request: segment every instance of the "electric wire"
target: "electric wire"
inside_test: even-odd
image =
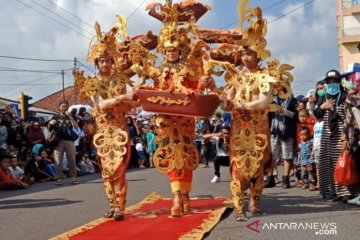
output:
[[[25,3],[20,0],[16,0],[16,1],[25,6],[37,12],[43,16],[50,19],[55,22],[61,25],[66,28],[70,29],[71,30],[88,39],[89,40],[91,40],[91,38],[78,31],[77,30],[72,28],[67,25],[66,25],[59,21],[49,16],[38,10],[30,5]]]
[[[39,3],[32,0],[33,3],[43,9],[44,9],[49,12],[56,16],[75,27],[91,35],[94,35],[94,33],[90,32],[83,28],[75,24],[64,17],[55,12],[49,8],[46,7],[40,4]]]

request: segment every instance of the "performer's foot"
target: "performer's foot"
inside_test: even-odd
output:
[[[183,213],[185,214],[189,214],[191,211],[190,200],[189,193],[184,193],[183,196],[182,200],[183,206]]]
[[[107,218],[112,218],[114,214],[114,209],[112,209],[108,210],[105,214],[104,212],[104,217]]]
[[[181,194],[179,193],[180,194],[175,194],[174,197],[173,201],[173,205],[171,209],[171,216],[176,217],[180,217],[182,214],[182,203]]]
[[[245,221],[247,220],[246,213],[243,211],[239,210],[235,210],[235,220],[238,221]]]
[[[263,213],[260,209],[259,207],[255,206],[250,206],[250,209],[249,209],[251,213],[253,216],[258,215],[262,215]]]
[[[119,209],[115,209],[114,212],[113,216],[114,220],[119,221],[123,219],[124,217],[124,213]]]

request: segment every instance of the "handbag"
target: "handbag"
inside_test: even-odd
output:
[[[77,135],[79,134],[76,134],[72,127],[67,127],[67,134],[72,141],[73,141],[77,140],[79,136]]]
[[[334,178],[335,182],[341,185],[353,185],[359,183],[359,173],[358,175],[356,164],[354,160],[353,160],[348,147],[345,147],[339,157],[337,161],[334,173]]]
[[[49,134],[46,139],[47,142],[50,147],[55,147],[58,143],[60,141],[60,137],[58,132],[55,128],[49,132]]]

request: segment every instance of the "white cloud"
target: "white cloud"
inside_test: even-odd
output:
[[[294,88],[295,95],[306,93],[307,89],[314,88],[316,82],[331,68],[337,68],[336,64],[338,60],[337,41],[336,18],[335,7],[326,1],[315,1],[315,2],[290,14],[283,18],[269,24],[268,29],[268,45],[273,57],[278,57],[283,62],[289,63],[295,67],[293,72],[295,77]],[[281,11],[284,14],[303,5],[303,3],[290,4]],[[266,16],[270,21],[276,16]]]
[[[268,45],[273,57],[279,57],[282,62],[286,62],[295,66],[295,81],[308,81],[331,68],[337,68],[337,46],[335,4],[330,4],[326,1],[318,0],[308,6],[270,24],[268,30]],[[16,1],[2,1],[2,11],[0,11],[0,18],[4,20],[0,26],[1,35],[0,42],[1,55],[51,59],[72,59],[76,56],[82,60],[87,54],[91,35],[73,26],[70,26],[88,37],[84,37],[69,29],[64,27]],[[105,32],[116,22],[115,15],[120,13],[128,17],[144,0],[51,0],[59,4],[57,8],[47,0],[36,0],[35,2],[48,8],[89,32],[94,33],[94,29],[86,24],[94,25],[97,20]],[[54,78],[36,81],[36,83],[55,83],[59,85],[31,86],[6,86],[0,85],[0,96],[16,99],[20,91],[24,91],[35,99],[39,99],[61,88],[61,75],[55,75]],[[149,29],[156,34],[162,25],[159,21],[149,16],[144,9],[147,4],[154,1],[147,0],[128,21],[128,31],[130,35],[144,33]],[[18,61],[0,58],[0,66],[27,69],[67,69],[73,66],[73,62],[58,63]],[[234,14],[225,14],[222,8],[212,9],[199,21],[199,26],[208,28],[223,26],[234,20]],[[45,78],[48,74],[0,72],[0,83],[30,83],[27,81]],[[236,14],[237,0],[226,3],[212,0],[200,1],[210,5],[220,5],[233,6],[228,9]],[[67,23],[36,5],[32,0],[20,0],[51,17],[68,25]],[[285,13],[303,4],[305,0],[296,0],[297,4],[288,4],[281,11]],[[86,22],[82,22],[60,9],[65,8]],[[66,85],[72,84],[71,75],[66,75]],[[269,21],[280,15],[280,13],[272,16],[265,16]],[[296,94],[304,93],[295,90]]]

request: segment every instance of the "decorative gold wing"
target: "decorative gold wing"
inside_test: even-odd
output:
[[[74,77],[74,87],[75,91],[79,93],[80,99],[84,100],[88,98],[90,96],[94,96],[96,95],[99,88],[99,81],[92,77],[85,77],[84,75],[84,71],[79,71],[73,70],[72,73]]]
[[[190,75],[195,76],[201,76],[205,75],[204,66],[204,61],[209,60],[209,54],[210,46],[203,41],[198,41],[194,46],[191,51],[190,55],[188,59],[189,71]]]
[[[288,64],[281,64],[280,66],[280,62],[277,58],[273,60],[267,62],[269,75],[276,79],[276,82],[273,84],[272,93],[273,96],[278,96],[283,99],[285,99],[291,95],[292,91],[290,85],[293,81],[293,76],[289,71],[293,69],[294,67]],[[279,107],[275,104],[270,104],[270,108],[269,106],[270,111],[277,111]]]

